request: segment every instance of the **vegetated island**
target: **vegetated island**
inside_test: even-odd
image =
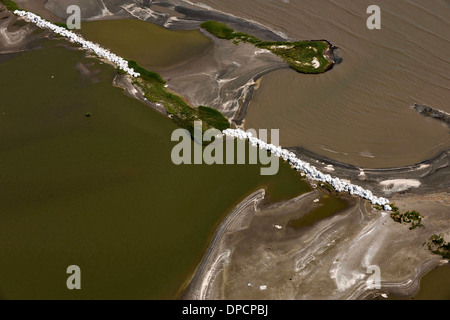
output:
[[[217,21],[207,21],[201,24],[201,28],[205,30],[220,39],[232,40],[236,44],[243,42],[251,44],[259,48],[268,50],[285,60],[289,64],[291,68],[301,73],[310,74],[316,74],[323,73],[329,70],[333,67],[335,62],[331,57],[334,48],[329,42],[324,40],[287,42],[273,41],[263,41],[254,36],[241,32],[236,32],[225,24]]]

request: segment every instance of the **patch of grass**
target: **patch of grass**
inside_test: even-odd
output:
[[[293,42],[281,43],[277,42],[271,43],[264,42],[259,44],[258,47],[269,50],[287,61],[292,68],[303,73],[321,73],[327,70],[331,63],[324,55],[329,46],[328,42],[322,41],[303,41],[301,42]]]
[[[394,205],[396,204],[391,204],[388,206],[390,206],[393,212],[399,212],[399,208]]]
[[[259,47],[260,44],[263,43],[261,40],[256,37],[245,33],[239,32],[235,32],[234,35],[234,39],[237,39],[235,40],[240,41],[252,44]]]
[[[320,183],[320,187],[326,190],[331,194],[335,193],[335,190],[330,184],[326,183]]]
[[[441,256],[445,259],[450,259],[450,243],[446,242],[445,241],[444,237],[441,233],[441,235],[432,235],[429,240],[428,243],[428,247],[430,251]]]
[[[123,75],[127,74],[127,72],[121,69],[117,68],[116,67],[116,72],[121,75]]]
[[[215,128],[222,131],[230,127],[228,120],[223,114],[216,110],[205,106],[201,106],[197,109],[192,107],[179,96],[174,93],[169,91],[165,86],[166,83],[158,73],[149,71],[140,66],[134,61],[129,61],[129,66],[142,75],[135,79],[133,83],[142,89],[146,98],[151,102],[160,104],[170,114],[172,119],[179,126],[188,130],[192,135],[194,128],[194,121],[202,120],[204,131],[211,128]],[[125,73],[122,71],[118,70],[121,75]]]
[[[16,10],[20,10],[20,9],[16,3],[14,1],[10,0],[0,0],[0,4],[1,3],[10,11],[14,12]]]
[[[227,118],[220,112],[212,108],[204,106],[199,106],[198,111],[198,117],[204,122],[208,123],[210,126],[222,131],[229,128],[230,124]]]
[[[423,217],[420,213],[414,210],[412,211],[408,211],[404,213],[400,213],[399,208],[397,207],[393,204],[390,205],[392,209],[391,218],[396,222],[400,223],[411,224],[410,231],[419,227],[423,227],[422,221]]]
[[[221,39],[225,39],[230,40],[235,39],[235,33],[233,29],[228,27],[226,24],[218,22],[219,21],[207,21],[203,23],[202,23],[200,27],[204,29],[215,36]]]
[[[155,72],[149,71],[139,65],[136,61],[130,60],[128,62],[129,67],[134,69],[134,71],[140,73],[142,78],[145,80],[158,82],[164,85],[166,83],[159,74]]]
[[[232,40],[236,44],[241,41],[252,44],[259,48],[268,50],[280,57],[289,63],[290,67],[299,72],[311,74],[322,73],[328,70],[334,63],[325,57],[325,53],[331,45],[325,41],[308,41],[286,42],[278,42],[262,41],[256,37],[242,32],[236,32],[225,24],[217,21],[208,21],[201,24],[202,28],[220,39]]]

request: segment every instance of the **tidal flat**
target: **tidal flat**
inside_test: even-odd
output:
[[[422,278],[428,271],[439,266],[445,266],[431,272],[445,275],[448,262],[430,252],[423,244],[430,234],[447,230],[449,226],[448,218],[449,206],[445,193],[413,197],[409,195],[394,199],[403,208],[413,206],[426,214],[427,227],[414,230],[393,221],[388,213],[375,210],[366,201],[344,194],[339,196],[347,201],[347,207],[327,217],[316,216],[315,220],[300,228],[293,228],[291,223],[294,219],[300,221],[303,216],[308,220],[308,213],[321,208],[317,200],[324,196],[323,192],[314,190],[290,200],[272,204],[264,204],[264,192],[255,193],[242,202],[228,217],[226,221],[218,230],[212,244],[185,293],[185,299],[264,300],[321,300],[384,299],[383,296],[406,297],[414,296],[418,299],[445,299],[449,291],[433,276]],[[371,266],[378,266],[381,271],[381,288],[370,288],[367,284]]]

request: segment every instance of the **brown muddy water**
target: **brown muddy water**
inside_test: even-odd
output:
[[[368,6],[375,3],[370,0],[355,1],[347,0],[292,0],[288,1],[274,0],[228,0],[203,0],[194,2],[200,2],[219,10],[259,22],[294,39],[327,39],[337,46],[343,62],[330,72],[316,76],[301,75],[291,70],[280,70],[264,76],[261,85],[249,107],[246,122],[247,128],[280,128],[280,143],[284,146],[302,146],[312,151],[335,160],[363,167],[391,167],[409,165],[431,158],[450,147],[449,129],[444,124],[418,115],[411,108],[412,103],[417,102],[449,112],[450,82],[450,2],[446,0],[376,1],[382,11],[382,30],[369,30],[366,26]]]
[[[423,277],[420,282],[420,291],[412,298],[418,300],[450,300],[450,266],[444,266],[432,270]]]
[[[212,47],[212,40],[202,34],[199,30],[189,31],[170,31],[156,25],[139,20],[134,19],[130,20],[116,20],[83,22],[81,32],[86,39],[100,44],[126,59],[138,61],[144,67],[150,70],[158,70],[173,67],[179,64],[188,62]]]
[[[271,177],[260,176],[260,166],[240,165],[197,165],[175,166],[171,160],[171,150],[177,144],[171,141],[171,136],[176,127],[172,121],[145,105],[124,95],[121,89],[112,86],[115,68],[91,59],[85,59],[82,52],[47,45],[45,49],[11,56],[0,64],[0,171],[0,299],[172,299],[177,297],[180,289],[189,278],[202,256],[215,229],[228,212],[244,198],[260,188],[266,188],[275,201],[290,198],[309,190],[308,185],[287,164],[281,164],[279,174]],[[66,268],[77,264],[81,269],[81,290],[68,291]],[[75,66],[80,63],[86,65],[80,73]]]
[[[396,296],[390,296],[388,300],[450,300],[450,266],[446,265],[441,267],[438,267],[425,274],[420,281],[420,287],[419,292],[414,295],[413,297],[407,298]]]

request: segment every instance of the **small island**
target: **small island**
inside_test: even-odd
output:
[[[201,28],[205,30],[220,39],[232,40],[236,45],[240,42],[248,43],[262,49],[268,50],[285,60],[291,68],[301,73],[310,74],[316,74],[323,73],[329,70],[333,67],[335,62],[331,56],[334,48],[329,42],[324,40],[310,41],[281,42],[277,41],[263,41],[254,36],[241,32],[236,32],[225,24],[217,21],[207,21],[201,24]]]

